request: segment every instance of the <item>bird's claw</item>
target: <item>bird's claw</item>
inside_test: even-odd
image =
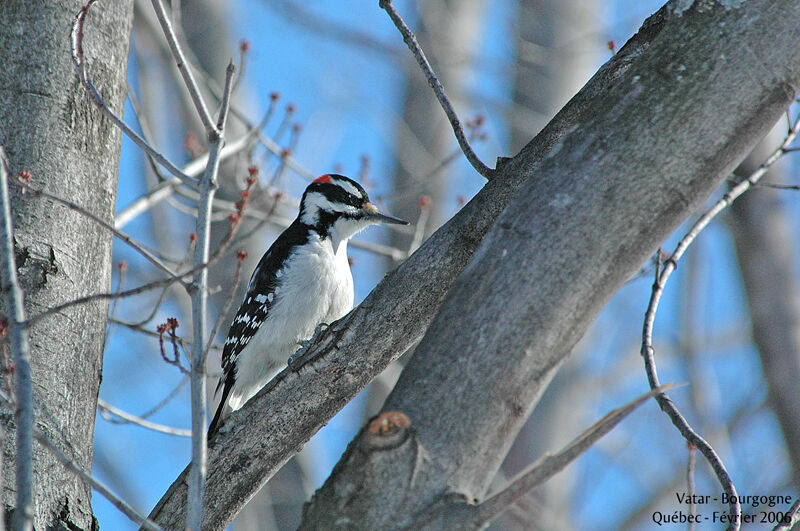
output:
[[[331,326],[326,323],[321,323],[316,327],[314,332],[310,338],[306,340],[299,340],[298,343],[301,348],[287,359],[287,363],[290,369],[294,371],[297,371],[310,360],[306,356],[308,349],[314,342],[316,337],[325,330]]]

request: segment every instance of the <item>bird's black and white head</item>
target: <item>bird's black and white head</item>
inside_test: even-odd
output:
[[[303,224],[313,227],[323,238],[330,237],[335,249],[342,243],[361,230],[371,225],[383,223],[408,225],[407,221],[380,213],[377,207],[371,203],[367,194],[363,187],[352,179],[336,174],[326,174],[316,179],[306,188],[301,201],[299,219]]]

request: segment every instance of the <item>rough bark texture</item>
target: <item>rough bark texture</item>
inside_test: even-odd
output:
[[[454,284],[384,407],[384,411],[399,411],[411,418],[411,441],[393,450],[374,451],[364,436],[357,438],[304,513],[304,528],[440,529],[484,524],[469,521],[465,506],[483,497],[510,444],[553,373],[605,303],[683,219],[732,171],[790,103],[800,86],[800,37],[795,30],[800,7],[796,2],[755,1],[732,8],[713,2],[672,2],[644,24],[642,29],[576,98],[593,100],[590,113],[575,117],[576,125],[538,165],[529,156],[536,143],[529,144],[503,171],[528,175],[524,186],[495,223],[461,276]],[[603,92],[596,90],[599,79],[606,79]]]
[[[750,312],[753,340],[759,352],[766,382],[769,390],[769,404],[775,413],[783,432],[792,467],[791,471],[793,484],[800,484],[800,394],[797,387],[800,376],[800,290],[795,273],[797,232],[792,227],[787,210],[781,201],[789,198],[784,191],[766,188],[756,188],[746,193],[731,206],[731,230]],[[761,144],[736,172],[744,177],[753,172],[775,146],[780,143],[783,127],[777,127],[771,141]],[[771,170],[763,180],[772,183],[780,173],[780,168]]]
[[[412,453],[383,451],[381,473],[364,477],[350,462],[360,450],[360,439],[353,443],[325,487],[316,495],[304,516],[307,528],[381,528],[413,525],[415,514],[452,491],[471,499],[482,495],[515,434],[551,374],[605,302],[684,217],[729,173],[783,111],[800,86],[800,36],[793,29],[800,10],[795,2],[756,1],[730,11],[709,1],[680,10],[674,3],[649,20],[640,32],[518,156],[502,165],[496,178],[396,271],[390,273],[361,306],[321,336],[313,349],[323,357],[298,373],[285,372],[232,417],[227,428],[211,444],[204,529],[222,529],[239,508],[309,437],[383,368],[424,333],[456,277],[463,272],[386,406],[409,415],[417,444]],[[182,528],[187,484],[182,474],[155,508],[151,516],[167,528]]]
[[[72,21],[84,2],[5,0],[0,5],[0,120],[0,142],[7,150],[13,171],[30,171],[35,186],[70,199],[111,222],[115,205],[121,133],[99,114],[78,82],[71,62],[69,39]],[[99,302],[69,309],[34,326],[30,331],[36,425],[84,470],[91,470],[95,410],[101,374],[107,303]],[[18,188],[11,186],[17,253],[17,263],[29,315],[83,295],[109,291],[112,235],[84,217],[51,202],[20,195]],[[90,74],[113,109],[121,113],[126,90],[125,77],[132,10],[130,1],[105,2],[90,13],[87,24],[86,51]],[[91,490],[38,445],[34,445],[34,524],[36,529],[96,529],[90,504]],[[3,502],[6,509],[14,505],[14,491],[14,429],[12,412],[2,408],[0,418],[8,434],[4,445]],[[7,300],[3,295],[1,311],[7,315]]]

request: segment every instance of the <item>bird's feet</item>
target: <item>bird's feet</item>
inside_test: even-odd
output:
[[[330,325],[326,323],[320,323],[315,329],[314,333],[309,339],[297,341],[301,348],[288,358],[288,365],[291,370],[297,371],[312,359],[308,354],[309,347],[314,343],[318,335],[327,329]]]

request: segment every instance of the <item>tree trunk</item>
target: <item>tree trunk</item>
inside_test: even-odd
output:
[[[7,150],[13,172],[28,171],[33,175],[32,185],[73,201],[113,224],[120,150],[120,131],[101,115],[79,83],[71,60],[69,36],[73,20],[84,1],[31,2],[24,0],[6,0],[0,4],[0,63],[0,142]],[[96,302],[70,308],[29,328],[36,426],[84,470],[91,470],[95,411],[101,376],[107,302]],[[18,269],[29,316],[81,296],[110,290],[112,234],[84,216],[46,200],[20,194],[17,187],[11,186]],[[91,12],[87,20],[85,49],[91,77],[112,109],[121,115],[126,92],[125,78],[132,13],[130,0],[105,3]],[[36,529],[96,529],[90,504],[91,489],[40,446],[34,444],[34,525]],[[8,511],[14,505],[14,424],[12,412],[2,408],[0,418],[6,430],[3,478],[3,504]],[[2,312],[8,315],[8,300],[2,295]]]

